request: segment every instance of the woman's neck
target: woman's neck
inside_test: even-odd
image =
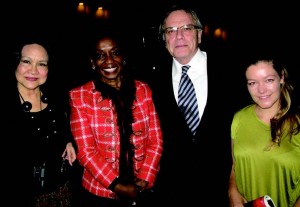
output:
[[[279,106],[277,105],[275,105],[270,108],[264,109],[266,108],[261,108],[260,106],[256,105],[255,108],[255,112],[259,119],[263,121],[265,123],[269,125],[270,125],[270,120],[277,114],[279,110]]]
[[[115,79],[108,79],[102,78],[101,81],[110,86],[118,90],[121,88],[122,79],[119,77]]]
[[[43,103],[41,99],[42,93],[39,88],[34,90],[26,90],[18,88],[20,99],[21,103],[24,105],[29,104],[30,108],[29,111],[32,112],[37,112],[42,110],[46,106],[45,103]]]

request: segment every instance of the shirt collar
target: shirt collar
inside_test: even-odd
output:
[[[202,51],[198,48],[197,52],[187,65],[189,65],[192,67],[189,69],[189,73],[193,73],[196,72],[199,74],[207,73],[206,72],[206,68],[204,67],[198,67],[204,64],[206,65],[207,57],[206,52]],[[172,64],[173,71],[173,75],[177,74],[181,74],[182,70],[183,69],[181,69],[183,65],[181,65],[174,57],[173,60],[173,66]]]

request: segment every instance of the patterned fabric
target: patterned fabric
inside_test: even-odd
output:
[[[65,184],[57,190],[50,193],[41,195],[35,198],[35,207],[70,207],[71,205],[71,199],[72,199],[70,187],[69,182],[68,182]]]
[[[187,74],[187,72],[190,67],[191,66],[182,66],[182,75],[179,86],[178,97],[178,105],[185,118],[190,129],[193,135],[195,135],[196,131],[197,128],[200,122],[199,114],[198,109],[197,99],[194,87],[192,82]]]
[[[117,113],[111,99],[104,99],[103,94],[96,90],[94,83],[95,82],[91,81],[81,86],[70,91],[71,121],[71,129],[78,147],[78,160],[84,168],[82,184],[85,189],[94,194],[102,197],[115,198],[115,193],[108,189],[109,186],[112,182],[119,174],[120,140],[120,135],[117,121]],[[134,152],[133,164],[135,177],[149,181],[149,187],[153,187],[159,168],[159,164],[162,151],[162,135],[159,120],[152,99],[152,92],[147,84],[140,81],[135,81],[136,93],[136,99],[134,100],[132,109],[133,113],[132,133],[130,136],[130,142],[132,143]]]

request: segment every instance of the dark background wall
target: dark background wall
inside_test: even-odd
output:
[[[133,1],[115,0],[89,1],[89,5],[95,5],[95,2],[102,2],[105,8],[109,9],[109,20],[101,20],[88,16],[79,15],[76,10],[79,1],[73,0],[55,0],[33,1],[11,1],[2,3],[0,20],[2,37],[2,51],[4,55],[21,39],[25,36],[36,34],[47,37],[53,44],[56,55],[57,66],[54,70],[59,83],[64,87],[71,88],[84,82],[89,78],[86,49],[90,34],[96,30],[105,28],[108,24],[120,29],[130,45],[130,54],[134,71],[142,78],[147,78],[149,70],[153,69],[160,60],[164,47],[162,43],[158,41],[158,26],[160,22],[160,16],[164,8],[176,0],[155,0]],[[285,59],[293,77],[296,81],[299,77],[298,60],[299,36],[297,32],[299,16],[298,7],[293,3],[286,1],[276,3],[255,0],[249,1],[222,1],[218,2],[209,0],[177,0],[191,4],[199,14],[203,25],[207,25],[212,29],[221,28],[227,31],[228,37],[226,41],[214,38],[212,34],[204,35],[200,48],[219,55],[230,60],[227,66],[220,65],[221,70],[226,70],[233,76],[229,81],[237,85],[232,92],[238,94],[240,90],[245,89],[242,64],[244,58],[259,53],[275,52]]]

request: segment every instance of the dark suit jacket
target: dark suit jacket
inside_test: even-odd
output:
[[[164,145],[160,171],[157,182],[157,191],[163,204],[171,203],[182,204],[189,207],[193,204],[199,206],[203,203],[211,202],[213,206],[228,206],[228,182],[231,168],[230,131],[230,125],[234,110],[231,103],[233,101],[230,97],[231,92],[228,78],[225,74],[226,64],[219,59],[213,60],[210,53],[208,56],[208,95],[206,107],[195,137],[193,137],[179,109],[173,93],[172,78],[172,58],[167,57],[167,62],[158,66],[154,72],[152,88],[155,103],[161,123]]]

